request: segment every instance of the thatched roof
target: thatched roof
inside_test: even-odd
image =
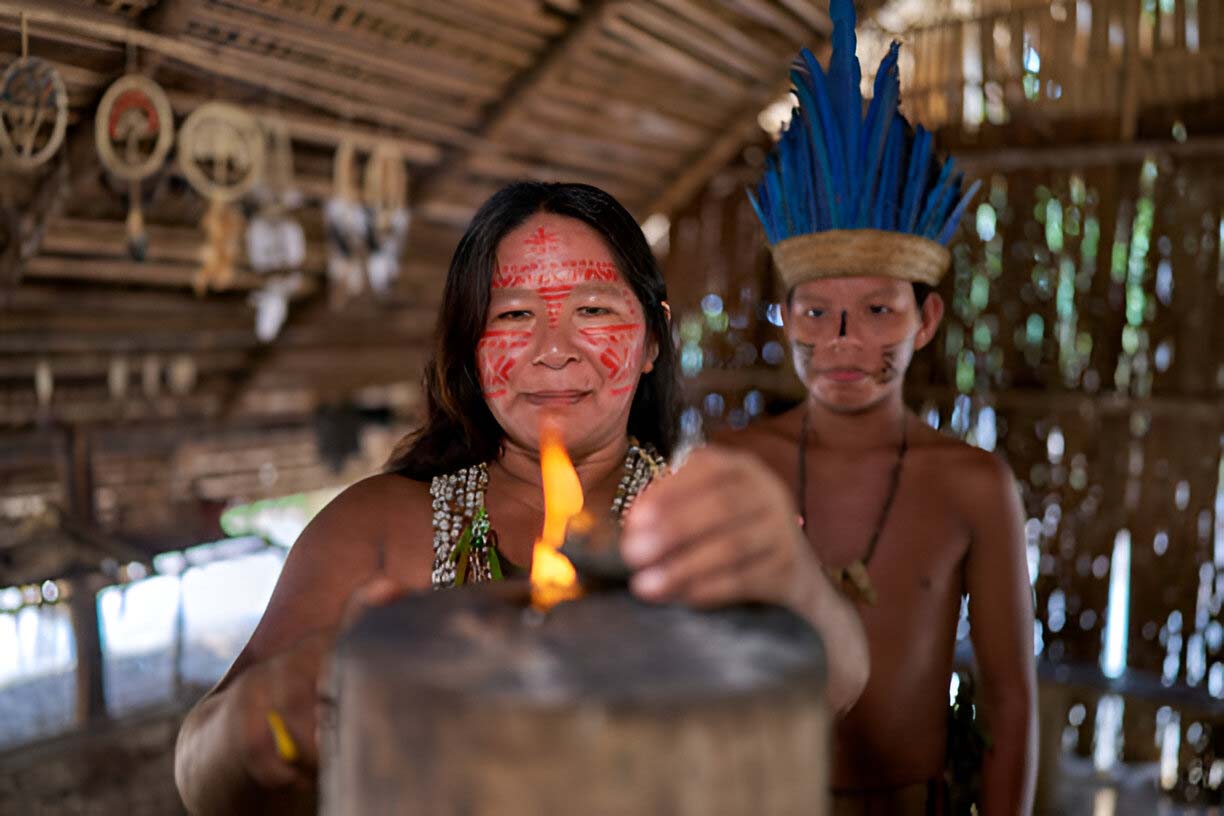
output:
[[[814,0],[659,0],[652,2],[553,0],[369,0],[365,2],[301,2],[297,0],[36,0],[0,0],[0,72],[21,55],[20,14],[26,14],[29,53],[53,63],[67,87],[69,118],[65,143],[51,160],[31,172],[4,172],[0,264],[0,483],[0,554],[0,584],[50,575],[68,563],[20,558],[12,546],[34,540],[30,519],[43,519],[41,538],[65,527],[47,516],[79,517],[86,538],[141,542],[152,550],[216,532],[214,505],[228,498],[274,494],[335,479],[313,453],[305,464],[277,446],[314,443],[313,418],[321,405],[353,401],[406,427],[420,398],[416,386],[447,263],[462,226],[482,200],[506,181],[523,177],[591,182],[615,194],[642,220],[682,203],[758,131],[757,115],[785,86],[786,67],[799,44],[819,44],[829,27],[825,3]],[[308,200],[295,214],[307,234],[305,280],[290,303],[288,323],[273,343],[258,342],[249,294],[263,283],[242,258],[232,288],[198,297],[191,290],[204,240],[200,225],[207,203],[185,182],[175,154],[142,188],[150,246],[143,262],[128,256],[125,234],[128,186],[101,168],[94,143],[93,115],[107,86],[131,70],[150,75],[166,90],[178,123],[207,100],[222,99],[284,124],[293,143],[295,183]],[[322,203],[332,192],[334,152],[346,140],[361,154],[390,143],[408,163],[412,222],[399,280],[387,296],[358,298],[337,309],[328,294]],[[250,434],[260,439],[255,462],[208,469],[197,460],[234,445],[251,452]],[[257,479],[260,468],[314,467],[312,479]],[[361,462],[366,472],[377,465],[379,451]]]

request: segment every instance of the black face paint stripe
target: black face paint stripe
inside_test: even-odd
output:
[[[841,313],[841,316],[839,332],[839,337],[845,337],[846,335],[847,313],[844,309]]]
[[[882,350],[883,363],[879,374],[876,378],[878,384],[886,384],[896,379],[900,374],[897,364],[897,359],[899,355],[899,344],[886,347]]]

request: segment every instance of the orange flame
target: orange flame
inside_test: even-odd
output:
[[[560,602],[578,597],[580,590],[574,568],[568,559],[558,551],[563,542],[567,524],[572,517],[581,511],[583,504],[583,494],[580,480],[564,448],[559,430],[550,423],[541,428],[540,457],[545,510],[543,531],[535,543],[530,577],[533,605],[544,611]]]

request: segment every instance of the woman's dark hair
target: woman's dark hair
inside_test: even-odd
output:
[[[667,298],[661,271],[637,222],[612,196],[590,185],[566,183],[516,182],[495,193],[475,214],[453,255],[446,280],[434,342],[434,354],[425,371],[426,417],[424,427],[399,442],[385,469],[421,481],[500,456],[505,434],[486,404],[477,371],[476,348],[485,326],[498,245],[504,237],[537,213],[549,213],[579,220],[599,233],[615,257],[618,270],[641,304],[649,336],[657,343],[658,353],[652,370],[641,377],[630,411],[627,432],[643,443],[650,443],[664,455],[670,455],[677,435],[678,390],[676,364],[669,326],[662,304]]]

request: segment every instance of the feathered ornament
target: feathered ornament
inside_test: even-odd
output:
[[[806,47],[795,59],[790,75],[800,104],[767,161],[764,176],[749,197],[764,228],[777,268],[788,289],[806,280],[841,276],[876,275],[935,285],[949,269],[951,258],[947,246],[980,182],[963,191],[963,174],[956,172],[953,158],[942,163],[933,153],[932,134],[919,125],[915,131],[900,114],[899,43],[893,42],[876,75],[872,99],[864,116],[861,92],[861,67],[856,55],[855,14],[852,0],[830,0],[830,15],[834,25],[832,55],[827,73]]]
[[[386,295],[399,273],[399,264],[410,220],[406,202],[408,187],[408,177],[400,151],[387,142],[375,148],[367,163],[364,184],[364,197],[366,206],[371,215],[371,232],[369,236],[367,274],[370,289],[378,296]]]
[[[335,155],[333,169],[333,193],[325,205],[324,213],[328,252],[327,270],[330,283],[330,297],[333,306],[340,307],[364,290],[364,265],[363,252],[371,227],[370,214],[362,203],[357,183],[356,150],[353,144],[348,140],[340,142]]]

